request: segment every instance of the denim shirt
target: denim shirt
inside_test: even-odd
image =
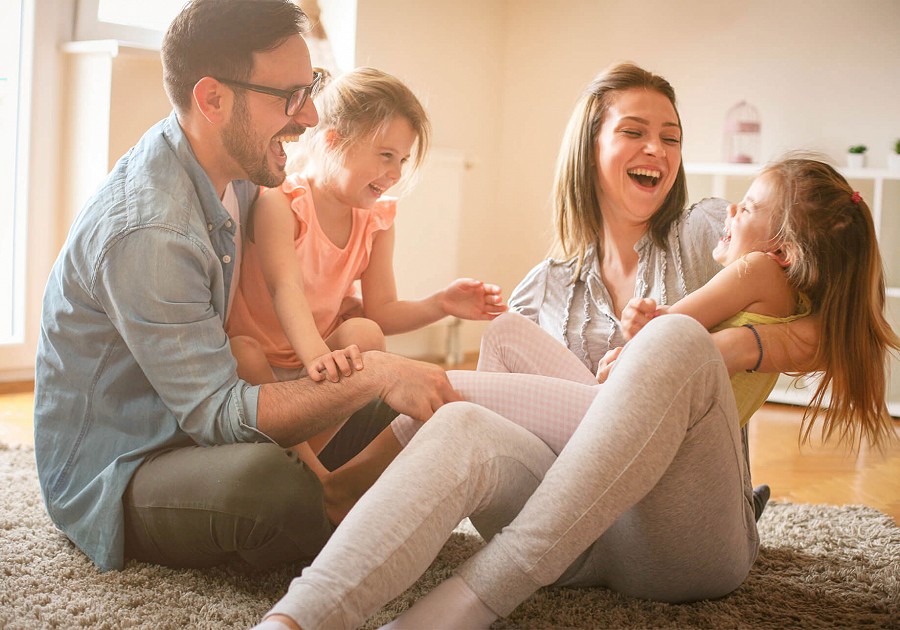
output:
[[[609,349],[624,345],[621,323],[615,314],[610,295],[601,277],[595,249],[589,247],[580,274],[576,277],[577,261],[573,259],[562,261],[548,258],[531,270],[508,298],[510,310],[529,318],[570,349],[592,372],[596,372],[600,360]],[[647,233],[634,245],[639,258],[634,297],[652,297],[661,305],[671,304],[697,289],[711,279],[721,268],[712,258],[712,251],[723,231],[727,201],[710,198],[694,204],[673,225],[668,235],[665,249],[656,245]]]
[[[134,472],[150,453],[178,446],[269,441],[256,427],[258,389],[239,379],[223,325],[233,269],[235,226],[204,170],[199,165],[174,113],[150,129],[119,162],[77,217],[51,273],[45,290],[36,365],[35,398],[35,451],[41,489],[51,520],[101,569],[121,568],[124,563],[124,518],[121,499]],[[244,217],[258,189],[249,182],[233,182]]]

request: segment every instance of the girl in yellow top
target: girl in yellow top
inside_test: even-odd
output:
[[[755,332],[754,324],[769,324],[790,321],[810,314],[810,301],[790,284],[787,272],[796,253],[790,253],[783,237],[779,240],[780,226],[786,215],[776,197],[776,176],[768,173],[780,167],[773,165],[754,180],[740,204],[728,206],[724,232],[711,255],[724,268],[703,287],[672,305],[659,305],[651,298],[632,298],[622,312],[623,335],[629,340],[652,318],[665,313],[680,313],[689,315],[713,331],[732,326],[746,326]],[[777,379],[777,374],[763,374],[751,369],[750,374],[738,374],[731,376],[742,427],[767,398]]]
[[[286,380],[308,375],[312,380],[335,380],[363,367],[361,351],[384,350],[384,336],[415,330],[450,315],[466,319],[491,319],[505,310],[499,287],[471,279],[458,279],[441,291],[418,301],[398,301],[392,264],[396,200],[383,195],[404,178],[404,168],[411,159],[413,173],[425,159],[431,129],[426,112],[411,90],[395,77],[373,68],[358,68],[331,81],[316,100],[321,122],[304,136],[302,171],[290,174],[280,188],[265,190],[253,207],[249,236],[243,250],[240,282],[226,327],[241,378],[253,384]],[[362,283],[361,317],[347,317],[348,306],[356,304],[354,282]],[[320,476],[326,472],[302,444],[297,450]],[[332,433],[310,439],[314,451],[321,450],[331,437]]]
[[[623,311],[623,327],[627,337],[633,336],[652,318],[663,313],[684,313],[711,329],[743,325],[753,329],[753,324],[789,320],[812,313],[822,320],[822,336],[815,364],[822,374],[804,419],[807,437],[818,414],[824,413],[823,435],[826,439],[834,432],[853,443],[864,435],[875,443],[887,433],[884,371],[887,348],[897,348],[897,338],[884,317],[885,292],[882,268],[871,214],[860,193],[852,190],[844,178],[824,162],[800,157],[790,157],[765,167],[751,185],[741,204],[729,206],[724,233],[712,255],[725,268],[698,290],[670,306],[658,306],[651,299],[633,299]],[[731,377],[743,423],[764,401],[774,385],[776,375],[740,374]],[[755,388],[742,380],[761,376]],[[821,409],[829,394],[828,408]],[[759,367],[763,350],[760,342]]]
[[[823,431],[826,440],[834,431],[852,443],[863,436],[876,444],[891,433],[885,402],[885,367],[888,349],[897,349],[898,340],[884,317],[884,282],[872,217],[865,202],[834,169],[818,160],[791,157],[767,166],[752,183],[742,202],[728,206],[723,234],[712,255],[724,268],[702,287],[672,305],[659,305],[651,298],[633,298],[622,311],[622,332],[632,338],[650,319],[669,312],[689,315],[712,331],[731,326],[747,326],[757,334],[753,324],[781,323],[813,314],[822,320],[822,340],[812,370],[822,373],[806,417],[806,436],[819,413],[825,416]],[[622,348],[611,349],[602,361],[597,375],[592,375],[574,355],[531,322],[510,313],[490,324],[482,340],[479,372],[449,372],[450,382],[467,400],[486,406],[537,435],[559,453],[596,395],[598,382],[604,382]],[[754,370],[731,377],[742,427],[767,398],[778,376]],[[391,427],[403,447],[422,424],[400,415]],[[830,404],[823,410],[824,396],[830,387]],[[763,348],[760,342],[757,369],[762,361]]]

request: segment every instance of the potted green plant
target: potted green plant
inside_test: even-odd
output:
[[[865,154],[867,150],[867,145],[854,145],[848,148],[847,165],[850,168],[865,168]]]
[[[894,144],[893,148],[893,152],[889,153],[888,158],[888,166],[890,171],[896,172],[900,172],[900,138]]]

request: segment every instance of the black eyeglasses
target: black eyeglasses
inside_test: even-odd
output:
[[[319,90],[321,82],[324,73],[318,71],[313,73],[313,81],[309,85],[303,86],[290,90],[284,90],[243,82],[228,79],[216,78],[216,80],[229,85],[253,91],[278,97],[285,99],[285,115],[291,117],[296,115],[302,108],[310,96],[315,97]]]

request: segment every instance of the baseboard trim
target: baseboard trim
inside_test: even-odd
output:
[[[20,380],[18,381],[0,382],[0,395],[8,394],[31,393],[34,391],[34,380]]]

